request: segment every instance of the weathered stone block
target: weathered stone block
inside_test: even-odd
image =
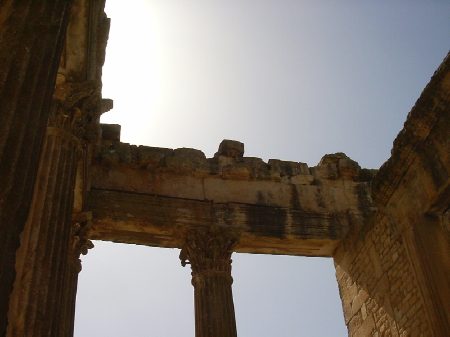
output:
[[[271,171],[279,173],[281,177],[285,176],[308,175],[310,174],[307,164],[289,161],[284,161],[276,159],[269,159],[268,164]]]
[[[100,124],[101,128],[102,140],[105,141],[109,141],[118,142],[120,141],[121,125],[115,124]]]
[[[260,158],[254,157],[244,157],[243,160],[243,164],[248,168],[252,178],[257,179],[255,178],[262,179],[266,179],[270,177],[269,168],[267,164]]]
[[[173,150],[173,155],[164,157],[163,161],[165,166],[170,169],[176,171],[182,172],[189,171],[193,171],[199,169],[205,169],[209,166],[205,156],[203,152],[199,150],[187,148],[180,148]]]
[[[173,149],[155,147],[139,146],[137,150],[137,154],[138,160],[140,166],[145,168],[156,167],[160,166],[162,160],[166,157],[173,155]]]
[[[356,180],[359,175],[360,167],[357,162],[354,161],[348,157],[343,153],[337,153],[333,154],[328,154],[323,157],[319,163],[317,170],[319,176],[323,178],[334,179],[340,178]]]
[[[220,143],[218,151],[215,155],[215,157],[220,155],[233,158],[242,158],[244,154],[244,144],[238,141],[232,140],[224,140]]]
[[[311,175],[298,175],[290,177],[290,181],[292,184],[301,185],[309,185],[313,183],[314,179],[315,178]]]
[[[102,113],[102,114],[109,111],[113,109],[114,103],[112,99],[102,99],[101,102],[100,113]]]
[[[248,167],[244,165],[240,165],[236,164],[234,165],[228,165],[223,167],[221,176],[225,179],[247,180],[249,180],[251,176],[251,173]]]
[[[369,294],[364,289],[360,289],[358,293],[352,302],[352,314],[354,314],[360,310],[365,301],[369,298]]]

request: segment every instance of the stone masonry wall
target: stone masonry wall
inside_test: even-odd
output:
[[[348,327],[350,337],[389,337],[420,336],[427,337],[432,335],[417,281],[410,263],[410,259],[401,233],[396,225],[385,216],[377,216],[376,223],[368,233],[354,233],[347,238],[335,253],[336,274],[346,323]]]
[[[372,198],[375,212],[362,227],[354,226],[351,233],[343,241],[335,252],[336,274],[342,299],[344,314],[350,337],[380,336],[401,336],[445,337],[450,335],[450,235],[446,222],[450,201],[450,156],[448,131],[450,124],[450,58],[449,53],[433,76],[409,114],[403,129],[395,140],[391,158],[382,166],[372,181]]]

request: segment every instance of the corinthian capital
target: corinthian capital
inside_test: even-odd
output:
[[[238,234],[222,227],[213,226],[200,228],[188,232],[186,236],[184,245],[180,253],[180,260],[183,267],[187,264],[191,264],[193,275],[207,273],[221,273],[226,272],[228,275],[231,271],[231,255],[234,247],[238,240]]]
[[[99,84],[95,81],[86,81],[82,82],[66,82],[56,85],[49,119],[49,126],[63,129],[71,133],[80,138],[85,138],[87,130],[91,124],[96,122],[101,113],[101,89]]]

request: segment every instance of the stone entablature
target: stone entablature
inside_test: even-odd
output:
[[[326,155],[315,168],[302,163],[244,157],[243,143],[224,140],[214,158],[207,158],[199,150],[154,148],[120,143],[119,126],[99,124],[99,116],[112,107],[112,101],[101,99],[101,74],[110,22],[103,11],[105,0],[57,0],[50,2],[12,0],[0,3],[0,109],[2,117],[0,139],[0,336],[72,336],[80,253],[84,254],[92,245],[90,238],[182,249],[181,261],[192,263],[196,304],[196,337],[236,337],[231,281],[231,256],[234,251],[252,253],[327,256],[334,258],[344,314],[350,337],[412,336],[441,337],[450,335],[450,238],[449,231],[450,179],[450,56],[446,57],[410,113],[403,129],[395,141],[391,157],[378,171],[362,169],[342,153]]]
[[[321,256],[331,256],[337,245],[353,224],[362,224],[365,218],[374,211],[370,197],[370,180],[374,171],[361,169],[358,164],[341,153],[324,156],[318,166],[310,168],[304,163],[271,160],[267,163],[258,158],[244,157],[244,146],[241,142],[227,140],[223,141],[214,157],[207,159],[201,151],[192,149],[165,149],[123,144],[118,141],[117,127],[113,125],[103,125],[105,138],[92,169],[92,189],[90,195],[90,206],[94,216],[91,238],[166,247],[180,247],[180,226],[201,226],[202,222],[226,225],[241,231],[242,235],[236,250],[242,252]]]
[[[378,170],[361,169],[358,163],[349,158],[343,153],[325,155],[317,166],[311,168],[305,163],[270,159],[266,164],[261,158],[253,157],[244,157],[244,144],[230,140],[225,140],[219,145],[219,150],[213,158],[207,158],[202,151],[189,148],[181,148],[175,149],[133,145],[119,142],[119,131],[113,132],[113,128],[117,125],[102,124],[103,132],[114,140],[104,139],[96,159],[96,164],[108,168],[125,167],[135,169],[142,169],[159,175],[167,173],[174,173],[178,175],[187,175],[197,177],[218,176],[223,179],[236,180],[245,180],[272,181],[302,185],[313,185],[316,179],[345,180],[360,182],[369,182]],[[237,143],[241,151],[239,155],[232,154],[229,148],[236,147]]]
[[[308,212],[346,213],[350,211],[359,214],[365,214],[371,210],[370,182],[376,170],[360,169],[358,164],[341,153],[324,156],[318,166],[309,168],[306,164],[272,159],[265,163],[261,158],[245,157],[231,157],[220,155],[207,159],[201,151],[184,148],[174,150],[132,145],[116,142],[111,144],[107,141],[102,147],[92,168],[92,189],[129,192],[169,197],[225,203],[229,202],[265,206],[283,207]],[[223,141],[221,147],[225,144],[235,141]]]

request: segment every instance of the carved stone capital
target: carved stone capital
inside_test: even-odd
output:
[[[85,255],[89,252],[87,251],[95,246],[94,245],[91,240],[88,239],[88,233],[92,224],[92,214],[89,212],[77,213],[73,218],[72,235],[72,259],[75,264],[75,267],[78,272],[80,272],[82,268],[81,264],[80,255]]]
[[[181,264],[184,266],[189,263],[192,268],[192,284],[194,288],[194,292],[196,337],[237,337],[236,324],[232,294],[231,257],[234,247],[238,241],[238,234],[228,228],[216,226],[204,226],[186,233],[184,245],[180,253]]]
[[[56,127],[66,131],[81,139],[90,140],[97,135],[92,135],[92,131],[101,113],[101,89],[99,84],[95,81],[86,81],[82,82],[65,82],[56,85],[48,124],[51,127]]]
[[[223,275],[231,278],[231,256],[234,246],[237,242],[238,238],[237,234],[221,227],[214,226],[201,228],[191,231],[186,234],[185,242],[180,254],[181,265],[191,264],[192,269],[193,281],[198,276],[219,275]]]

